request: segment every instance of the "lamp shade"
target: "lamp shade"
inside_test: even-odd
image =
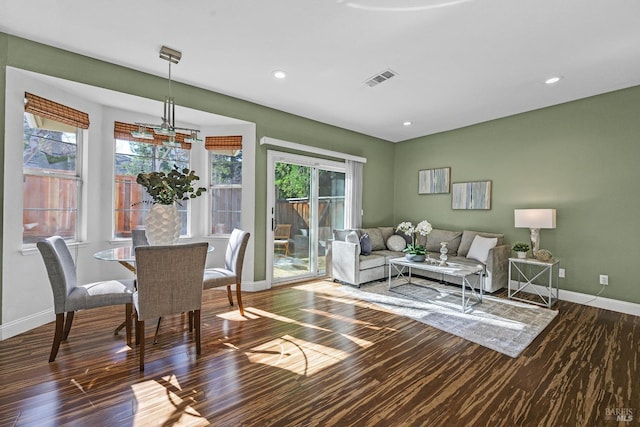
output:
[[[556,209],[514,209],[514,226],[518,228],[523,227],[521,228],[556,229]]]

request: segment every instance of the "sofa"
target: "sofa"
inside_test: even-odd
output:
[[[364,229],[350,230],[334,230],[334,239],[332,243],[332,276],[335,281],[357,286],[373,281],[388,279],[390,259],[406,256],[401,250],[411,241],[409,237],[395,231],[394,227],[373,227]],[[507,286],[508,264],[511,248],[505,243],[503,234],[466,230],[461,231],[437,229],[434,228],[427,237],[419,236],[416,243],[425,246],[431,258],[439,258],[441,242],[447,242],[448,254],[447,262],[472,265],[484,265],[484,292],[494,292]],[[415,275],[438,280],[442,279],[442,274],[419,270],[414,270]],[[462,280],[456,277],[446,277],[449,282],[460,285]],[[405,240],[404,244],[400,240],[400,236]]]

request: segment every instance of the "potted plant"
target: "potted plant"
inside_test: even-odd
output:
[[[207,190],[203,187],[194,188],[193,183],[201,178],[187,168],[180,169],[175,164],[169,173],[162,172],[138,173],[136,182],[144,187],[152,200],[140,202],[153,204],[145,220],[146,232],[149,243],[153,245],[162,245],[175,244],[180,234],[181,226],[181,218],[176,205],[183,201],[195,198]]]
[[[406,235],[411,237],[411,242],[403,251],[408,255],[404,256],[410,261],[417,262],[423,262],[426,258],[426,250],[425,246],[417,244],[416,239],[417,235],[427,236],[432,230],[432,226],[427,220],[423,220],[414,227],[411,222],[401,222],[395,230],[402,232]]]
[[[530,244],[523,242],[515,242],[512,247],[512,248],[517,254],[519,259],[520,258],[526,258],[528,252],[530,248]]]

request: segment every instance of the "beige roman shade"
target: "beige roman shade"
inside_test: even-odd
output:
[[[89,115],[86,113],[33,94],[25,92],[25,112],[47,119],[52,120],[82,129],[88,129],[90,124]]]
[[[239,136],[207,136],[205,139],[205,147],[207,150],[226,151],[232,151],[234,152],[242,149],[242,136],[238,135]]]

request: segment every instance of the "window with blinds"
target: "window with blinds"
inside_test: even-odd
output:
[[[191,144],[176,139],[181,146],[164,145],[163,135],[151,140],[132,137],[131,132],[138,129],[137,125],[119,122],[114,122],[115,153],[115,167],[114,186],[115,190],[114,205],[114,238],[130,238],[132,230],[143,226],[147,213],[152,205],[151,199],[141,185],[137,184],[136,179],[139,172],[170,172],[175,164],[181,169],[190,167],[190,152]],[[177,207],[182,217],[182,225],[181,236],[188,235],[187,225],[188,207],[189,201],[184,201]]]
[[[32,244],[43,238],[59,235],[70,241],[78,241],[81,218],[80,212],[82,181],[82,130],[89,128],[89,118],[88,114],[65,105],[25,92],[23,122],[23,244]]]
[[[242,136],[210,136],[205,138],[205,147],[209,152],[210,178],[209,192],[211,211],[211,234],[230,234],[234,228],[242,228],[241,223],[242,173]]]

